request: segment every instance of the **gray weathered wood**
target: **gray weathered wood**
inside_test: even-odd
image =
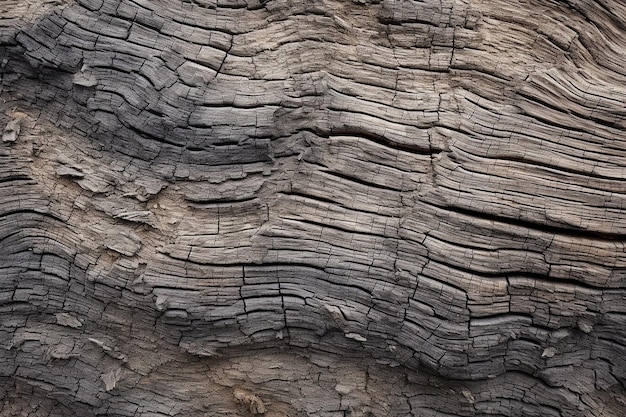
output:
[[[0,3],[0,315],[0,416],[236,416],[623,416],[626,405],[626,6],[621,1],[365,0],[193,0],[5,0]]]

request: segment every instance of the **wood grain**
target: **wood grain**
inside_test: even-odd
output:
[[[621,1],[477,0],[290,1],[286,0],[92,0],[19,2],[11,0],[0,3],[0,127],[4,127],[0,149],[0,394],[1,416],[236,416],[622,416],[626,405],[626,69],[626,7]]]

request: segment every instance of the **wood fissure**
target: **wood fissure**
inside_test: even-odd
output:
[[[0,416],[341,416],[623,416],[626,405],[626,171],[626,9],[620,1],[476,0],[54,0],[5,0],[0,3],[0,367]]]

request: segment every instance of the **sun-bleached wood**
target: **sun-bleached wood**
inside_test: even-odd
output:
[[[626,7],[621,1],[545,0],[266,0],[6,0],[0,3],[0,129],[0,416],[320,416],[622,416],[626,403]]]

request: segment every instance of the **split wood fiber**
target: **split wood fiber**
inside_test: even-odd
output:
[[[0,1],[0,347],[0,416],[9,416],[425,416],[623,416],[626,405],[626,6],[622,0],[361,0],[83,0],[31,1]]]

